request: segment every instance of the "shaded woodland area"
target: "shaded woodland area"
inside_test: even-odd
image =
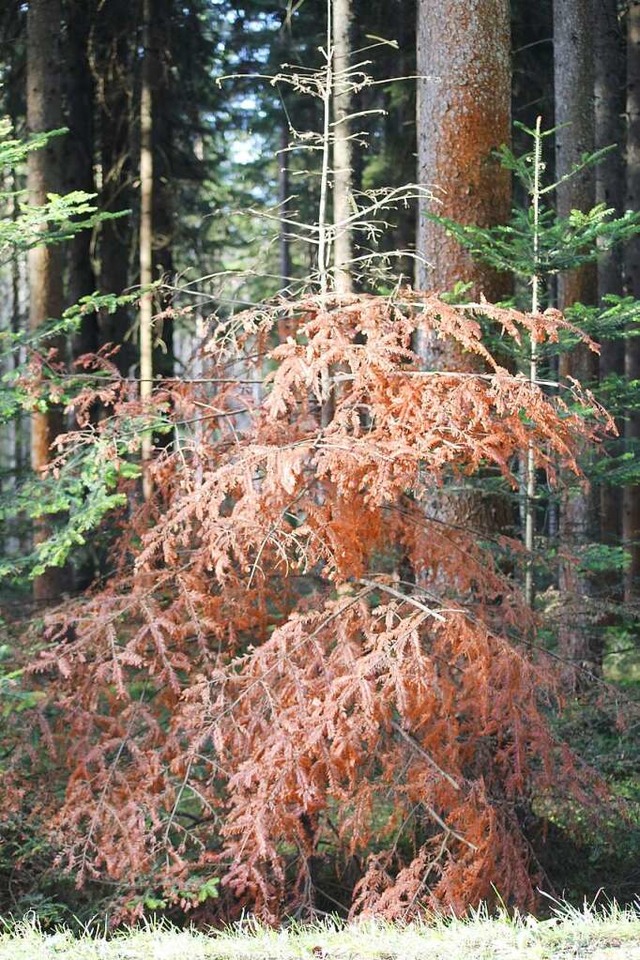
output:
[[[29,0],[6,0],[0,15],[0,817],[0,914],[34,912],[47,925],[106,915],[114,925],[153,915],[219,925],[249,912],[270,923],[331,913],[405,919],[478,906],[543,911],[545,893],[577,901],[598,891],[630,903],[640,887],[640,472],[640,3],[611,0],[279,0]]]

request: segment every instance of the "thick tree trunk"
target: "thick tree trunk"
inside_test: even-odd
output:
[[[627,16],[627,208],[640,211],[640,2],[630,0]],[[623,492],[623,543],[631,558],[631,562],[625,576],[625,602],[637,603],[640,595],[640,485],[626,486]],[[636,298],[640,298],[640,237],[636,237],[626,246],[624,267],[626,292]],[[628,383],[640,381],[640,341],[636,336],[625,340],[625,375]],[[640,413],[630,409],[625,416],[625,441],[627,450],[637,456],[640,446]]]
[[[351,195],[352,191],[352,149],[350,116],[351,112],[351,82],[347,74],[350,68],[351,52],[350,30],[352,17],[351,0],[332,0],[334,54],[333,62],[334,76],[333,105],[334,134],[333,153],[333,209],[335,236],[334,251],[335,288],[338,293],[347,294],[352,291],[351,263],[353,255],[352,230],[347,221],[352,213]]]
[[[472,282],[474,297],[484,294],[491,302],[505,293],[505,278],[474,261],[444,229],[426,219],[429,213],[441,214],[462,223],[488,226],[507,221],[510,211],[510,176],[493,153],[498,147],[510,141],[511,65],[509,0],[420,0],[418,7],[417,50],[418,94],[417,116],[418,172],[420,185],[435,189],[440,204],[420,201],[417,252],[425,261],[418,266],[416,280],[418,288],[450,289],[458,281]]]
[[[556,134],[556,179],[566,176],[586,153],[592,153],[595,145],[594,79],[594,37],[593,30],[594,0],[556,0],[554,7],[554,68],[556,124],[559,128]],[[560,218],[568,217],[572,209],[586,211],[595,205],[595,177],[593,168],[588,168],[557,187],[557,213]],[[561,309],[578,302],[594,304],[597,300],[597,271],[594,264],[582,269],[569,271],[558,278],[558,301]],[[593,377],[597,368],[591,351],[581,349],[565,357],[568,368],[575,370],[583,378]]]
[[[27,19],[27,125],[32,134],[62,127],[62,101],[60,43],[62,21],[60,0],[30,0]],[[30,302],[29,327],[35,332],[50,318],[60,317],[63,309],[62,252],[60,247],[43,245],[30,251],[28,261]],[[46,202],[48,192],[61,192],[61,143],[56,137],[44,149],[28,154],[28,190],[30,203],[40,205]],[[32,416],[31,447],[32,467],[36,473],[43,473],[49,461],[52,443],[63,428],[62,412],[58,407],[43,413],[37,413]],[[59,568],[51,568],[34,580],[34,599],[45,602],[58,598],[63,590],[64,576]],[[34,540],[39,543],[50,534],[46,521],[39,521],[34,530]],[[65,345],[57,343],[59,349]]]
[[[510,214],[511,178],[494,154],[498,147],[511,141],[511,83],[510,10],[508,0],[420,0],[418,5],[417,54],[418,91],[417,112],[418,178],[420,185],[434,190],[440,203],[420,201],[416,247],[417,260],[416,287],[449,291],[459,281],[473,284],[471,298],[485,295],[489,302],[507,294],[510,280],[477,262],[441,227],[428,219],[428,213],[438,213],[461,223],[488,226],[506,222]],[[437,505],[426,505],[427,512],[436,512],[441,519],[484,532],[494,532],[512,524],[511,508],[506,498],[484,495],[475,489],[448,495],[444,489]],[[419,335],[415,346],[426,369],[469,370],[471,361],[445,339]]]
[[[593,153],[595,136],[594,89],[594,0],[556,0],[554,7],[554,71],[556,114],[556,179],[564,178],[586,153]],[[590,599],[593,593],[593,585],[588,575],[581,573],[578,561],[571,558],[560,565],[560,587],[565,599],[566,616],[560,630],[559,640],[561,653],[568,665],[567,676],[570,685],[602,669],[601,631],[594,629]],[[562,506],[560,535],[564,547],[575,553],[597,538],[597,514],[595,498],[592,492],[581,488],[573,490],[565,496]],[[558,279],[558,306],[563,310],[575,303],[596,304],[598,298],[597,267],[590,264],[562,275]],[[557,213],[560,218],[568,217],[572,209],[587,211],[595,205],[595,175],[591,167],[559,184],[557,191]],[[594,382],[598,372],[596,355],[582,345],[560,357],[560,379],[573,378],[586,385]],[[580,667],[587,669],[581,674],[577,672]]]

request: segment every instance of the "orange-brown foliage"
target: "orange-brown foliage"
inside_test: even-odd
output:
[[[480,471],[501,475],[509,489],[517,489],[517,458],[533,439],[539,465],[549,472],[576,468],[573,451],[586,423],[563,402],[501,367],[482,344],[478,314],[488,315],[505,337],[555,338],[562,321],[557,314],[528,316],[482,304],[460,308],[408,293],[401,298],[361,297],[282,303],[218,329],[206,349],[207,383],[168,387],[178,431],[172,448],[159,452],[154,468],[155,501],[139,509],[117,545],[118,571],[106,586],[50,615],[50,642],[31,666],[31,681],[42,693],[36,723],[50,740],[51,756],[41,768],[24,744],[14,751],[12,786],[28,777],[64,861],[81,883],[93,877],[117,880],[123,899],[149,888],[184,904],[196,878],[220,877],[228,898],[270,920],[314,903],[321,863],[359,865],[349,909],[405,918],[432,906],[462,910],[497,891],[509,902],[530,906],[538,876],[519,816],[531,797],[564,790],[576,796],[581,777],[550,734],[544,710],[555,697],[555,677],[531,655],[536,623],[523,603],[517,574],[519,545],[501,536],[502,552],[510,545],[517,557],[503,568],[476,531],[445,523],[431,507],[449,487]],[[410,343],[419,324],[485,360],[485,374],[422,371]],[[335,387],[335,412],[329,427],[319,428],[322,373],[329,366]],[[125,426],[132,408],[115,394],[112,415]],[[283,317],[292,336],[272,349],[268,346]],[[252,383],[270,370],[259,394]]]

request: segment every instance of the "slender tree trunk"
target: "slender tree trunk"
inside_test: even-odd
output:
[[[10,463],[6,466],[11,470],[10,481],[11,489],[15,488],[29,468],[30,446],[30,425],[22,412],[18,411],[7,425],[10,441]],[[24,257],[15,250],[11,262],[11,332],[16,337],[24,331],[25,319],[23,304],[25,291]],[[9,551],[18,554],[28,548],[25,538],[24,525],[18,517],[12,521],[8,544]],[[20,213],[19,192],[23,186],[15,166],[11,171],[10,183],[7,188],[13,194],[12,207],[12,221],[16,222]],[[24,349],[13,352],[12,363],[12,372],[15,376],[25,361]],[[15,130],[15,120],[13,126]]]
[[[88,193],[94,193],[93,158],[93,79],[88,60],[88,48],[90,25],[90,8],[85,0],[67,0],[65,44],[67,121],[69,132],[64,143],[65,191],[82,190]],[[95,291],[95,280],[91,259],[92,233],[83,229],[69,242],[67,250],[68,277],[67,286],[67,300],[70,305]],[[73,352],[75,356],[94,351],[100,346],[96,316],[90,313],[83,321],[73,344]]]
[[[564,178],[586,153],[593,152],[595,131],[594,92],[594,0],[556,0],[554,7],[554,71],[556,114],[556,179]],[[565,617],[559,633],[560,651],[568,665],[567,680],[571,686],[588,677],[588,673],[579,674],[576,668],[585,667],[591,673],[600,672],[602,664],[601,630],[594,629],[590,600],[594,586],[588,575],[580,571],[579,562],[574,558],[562,562],[560,570],[560,587],[565,599]],[[560,535],[563,545],[575,554],[597,538],[597,514],[595,497],[590,490],[575,487],[565,497],[562,505]],[[597,267],[591,264],[562,274],[558,279],[558,306],[563,310],[575,303],[596,304],[598,298]],[[587,211],[595,204],[595,178],[592,168],[559,184],[557,191],[557,213],[560,218],[567,218],[572,209]],[[560,379],[573,378],[584,384],[593,384],[598,372],[596,355],[582,345],[560,357]]]
[[[596,202],[604,204],[621,217],[624,207],[624,163],[622,149],[625,75],[624,66],[624,47],[617,0],[597,0],[595,6],[595,149],[615,146],[596,167]],[[622,532],[622,491],[618,485],[603,484],[600,490],[600,536],[604,544],[615,546],[620,545]],[[621,295],[623,291],[621,246],[617,245],[610,249],[601,251],[598,261],[598,295],[600,299],[611,294]],[[624,375],[624,341],[618,338],[601,340],[600,379]],[[621,578],[616,575],[605,578],[604,588],[608,595],[619,595]],[[619,452],[619,442],[609,444],[611,452]],[[622,433],[624,424],[618,423]]]
[[[624,207],[624,160],[622,151],[625,77],[624,62],[624,45],[617,0],[595,0],[595,40],[594,45],[595,93],[595,149],[614,147],[595,167],[596,202],[604,204],[621,217]],[[622,252],[620,244],[601,251],[597,263],[599,297],[622,293]],[[615,366],[617,373],[622,371],[623,346],[618,338],[614,341],[603,341],[600,366]]]
[[[32,134],[62,127],[62,104],[60,39],[62,23],[61,0],[30,0],[27,18],[27,127]],[[30,251],[28,261],[30,302],[29,328],[35,332],[50,318],[60,317],[63,309],[62,254],[60,247],[42,245]],[[28,154],[28,190],[30,203],[37,205],[45,203],[49,192],[61,192],[61,143],[56,137],[44,149]],[[33,414],[31,434],[31,463],[35,473],[42,473],[49,463],[52,443],[64,427],[61,408],[53,408],[47,412]],[[63,590],[64,576],[60,568],[51,568],[34,580],[34,600],[49,601],[58,598]],[[44,521],[39,521],[34,528],[34,540],[39,543],[49,535],[49,525]],[[57,343],[59,350],[65,345]]]
[[[143,54],[140,108],[140,218],[139,239],[140,283],[143,288],[153,282],[153,144],[150,38],[150,28],[152,13],[152,0],[144,0],[143,11]],[[141,297],[139,314],[140,332],[140,397],[143,402],[151,399],[153,380],[153,295],[147,292]],[[143,497],[147,500],[152,492],[148,468],[151,459],[153,439],[149,431],[142,436]]]
[[[291,194],[291,155],[290,151],[291,141],[290,121],[286,108],[284,108],[280,119],[278,159],[278,197],[280,220],[278,244],[279,258],[279,269],[282,291],[288,291],[292,278],[292,265],[290,227],[286,222],[291,212],[289,201]],[[291,9],[282,10],[277,49],[280,63],[291,62]],[[285,335],[288,325],[287,321],[279,321],[279,333]]]
[[[416,159],[417,155],[416,132],[416,88],[414,84],[395,85],[387,97],[384,125],[384,136],[393,160],[395,178],[393,182],[398,184],[417,182]],[[393,11],[393,36],[400,46],[388,63],[388,70],[399,77],[415,76],[417,47],[415,41],[417,5],[415,0],[403,0],[395,4]],[[403,283],[413,283],[415,272],[415,261],[413,255],[415,251],[417,228],[417,202],[413,202],[398,211],[395,224],[389,232],[390,246],[404,254],[397,262],[398,275],[403,278]],[[355,151],[358,162],[354,164],[354,176],[357,189],[362,187],[362,163],[363,150]],[[374,101],[373,88],[371,94]]]
[[[69,131],[63,142],[64,158],[64,192],[80,190],[90,194],[95,193],[94,172],[94,79],[89,63],[89,43],[92,9],[87,0],[63,0],[65,25],[64,40],[64,90],[66,105],[66,125]],[[94,292],[96,283],[92,262],[93,232],[82,229],[64,247],[66,266],[65,305],[72,305]],[[100,345],[98,318],[93,312],[81,317],[79,328],[71,342],[71,354],[73,359],[96,351]],[[81,588],[92,582],[96,574],[95,555],[91,551],[81,550],[76,555],[72,576],[74,588]],[[93,412],[94,420],[99,414],[97,408]]]
[[[174,133],[174,114],[172,110],[172,97],[174,93],[171,77],[172,48],[171,21],[172,0],[154,0],[149,32],[148,67],[149,84],[153,94],[152,115],[152,158],[153,164],[152,225],[153,279],[162,278],[167,285],[172,283],[175,271],[173,253],[175,208],[174,159],[175,154]],[[156,377],[171,379],[176,371],[173,340],[174,328],[172,313],[173,293],[168,287],[160,291],[160,317],[154,320],[154,335],[153,370]]]
[[[13,417],[0,419],[0,490],[4,500],[13,496],[22,473],[22,419],[17,411]],[[0,286],[10,297],[0,310],[0,338],[19,335],[23,330],[20,296],[21,288],[20,254],[14,249],[10,264],[4,263],[0,269]],[[7,199],[11,196],[11,217],[15,230],[20,210],[18,192],[21,188],[16,167],[0,170],[0,191]],[[21,521],[14,517],[5,517],[0,527],[0,548],[5,556],[16,556],[20,548],[18,527]],[[21,360],[17,350],[7,352],[3,350],[0,356],[0,379],[8,375],[18,376]],[[4,267],[9,267],[5,275]]]
[[[97,76],[102,186],[100,201],[101,209],[114,212],[133,208],[131,147],[132,93],[134,88],[131,38],[136,30],[131,4],[126,0],[110,0],[110,4],[99,7],[96,16],[95,41],[91,50]],[[130,251],[135,247],[132,217],[127,216],[114,220],[107,220],[100,226],[99,243],[100,268],[99,285],[101,292],[119,294],[128,287],[135,272],[130,263]],[[100,319],[100,339],[102,344],[111,343],[120,347],[114,360],[123,376],[133,376],[137,355],[137,346],[131,335],[134,320],[125,308],[119,308],[113,313],[105,313]]]
[[[352,149],[350,115],[352,111],[351,83],[348,73],[350,68],[351,50],[350,30],[352,17],[351,0],[332,0],[334,57],[333,119],[334,123],[333,162],[333,204],[335,239],[334,250],[335,290],[342,295],[352,292],[351,264],[353,256],[353,233],[348,221],[352,213]]]
[[[291,281],[292,268],[291,259],[291,253],[288,224],[285,222],[289,215],[290,177],[289,129],[287,120],[284,116],[280,131],[280,150],[278,156],[279,163],[278,176],[278,187],[279,207],[282,219],[280,224],[279,239],[279,259],[282,288],[286,289]]]
[[[627,15],[627,114],[627,208],[640,211],[640,2],[630,0]],[[640,485],[629,485],[623,489],[623,543],[631,558],[631,562],[625,576],[625,601],[637,603],[640,593]],[[640,237],[636,237],[628,243],[625,252],[625,279],[626,293],[640,300]],[[636,336],[625,339],[624,367],[627,383],[640,382],[640,342]],[[640,412],[632,409],[626,412],[625,427],[625,442],[627,450],[637,457],[640,446]]]

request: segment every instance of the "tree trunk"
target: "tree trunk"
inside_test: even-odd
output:
[[[640,2],[630,0],[627,16],[627,208],[636,211],[640,209]],[[640,485],[629,485],[623,489],[623,545],[630,555],[631,563],[625,575],[625,602],[637,603],[640,593]],[[636,236],[627,245],[625,253],[625,279],[626,293],[640,300],[640,237]],[[636,336],[625,339],[625,356],[624,361],[625,375],[628,384],[640,381],[640,342]],[[637,456],[640,445],[640,413],[630,409],[625,416],[625,443],[627,451]]]
[[[418,174],[420,185],[435,189],[440,204],[420,200],[417,251],[422,258],[415,278],[419,288],[451,289],[457,281],[472,282],[474,297],[484,294],[491,302],[504,294],[507,280],[472,259],[444,229],[426,219],[431,211],[465,224],[488,226],[507,221],[510,211],[510,176],[493,153],[499,146],[510,142],[511,65],[509,0],[420,0],[418,7],[417,48],[418,98],[417,112]]]
[[[624,99],[624,47],[617,0],[598,0],[595,6],[595,149],[615,146],[596,167],[596,201],[615,211],[615,216],[622,216],[624,208],[624,161],[622,152]],[[620,486],[604,483],[600,490],[600,539],[606,545],[619,546],[622,534],[622,492]],[[622,248],[618,245],[610,249],[601,251],[598,261],[598,293],[599,299],[611,294],[622,295]],[[624,343],[621,337],[601,340],[600,379],[624,375]],[[603,578],[606,595],[617,597],[620,593],[621,577],[616,574]],[[610,442],[607,448],[613,453],[619,453],[619,442]],[[623,423],[618,427],[623,433]]]
[[[150,27],[152,15],[152,0],[144,0],[143,11],[143,55],[140,106],[140,216],[139,239],[140,283],[142,288],[151,284],[153,277],[153,143],[150,37]],[[151,398],[153,382],[153,295],[147,292],[141,297],[139,314],[140,334],[140,396],[143,403]],[[151,496],[151,486],[148,468],[151,459],[153,439],[149,430],[142,435],[141,445],[143,472],[143,493],[145,500]]]
[[[90,10],[85,0],[66,0],[66,74],[65,78],[68,134],[64,142],[65,191],[81,190],[90,193],[94,193],[93,158],[93,79],[88,60],[88,46],[91,21]],[[95,280],[91,259],[92,232],[83,229],[69,242],[67,250],[68,277],[67,286],[67,302],[72,305],[95,290]],[[91,314],[82,319],[80,330],[74,339],[73,352],[75,357],[97,350],[99,343],[96,315]]]
[[[132,92],[134,88],[131,38],[135,32],[135,22],[129,0],[110,0],[109,4],[99,8],[96,15],[95,43],[92,52],[97,75],[102,185],[100,200],[101,209],[114,212],[133,208],[131,144]],[[134,248],[132,216],[127,216],[114,220],[108,220],[101,224],[99,238],[100,269],[99,286],[101,292],[119,294],[129,286],[134,271],[130,268],[130,251]],[[138,349],[131,335],[133,320],[126,308],[119,308],[113,313],[105,312],[100,319],[100,344],[111,343],[119,347],[115,362],[123,376],[133,376]]]
[[[596,202],[604,204],[621,217],[624,211],[624,160],[622,150],[625,76],[624,65],[624,46],[617,0],[596,0],[595,5],[595,44],[594,48],[595,86],[595,149],[614,147],[595,167]],[[601,252],[598,261],[598,291],[601,298],[609,294],[622,294],[622,251],[619,244]],[[619,339],[611,342],[603,341],[600,366],[615,367],[616,372],[622,372],[623,347]]]
[[[510,13],[508,0],[420,0],[418,5],[417,50],[418,95],[417,110],[418,182],[435,191],[440,203],[419,202],[416,286],[423,289],[451,290],[458,281],[472,283],[471,297],[485,296],[491,302],[508,293],[510,280],[474,260],[441,226],[427,219],[432,212],[469,225],[488,226],[506,222],[510,214],[511,178],[494,154],[498,147],[511,141],[511,80]],[[511,507],[507,498],[473,489],[449,493],[443,488],[437,504],[425,504],[425,510],[445,521],[489,534],[512,525]],[[448,340],[419,334],[414,345],[426,369],[469,371],[477,366]],[[422,572],[415,570],[419,582]]]
[[[347,221],[352,214],[352,150],[350,117],[352,96],[349,74],[351,56],[350,30],[352,17],[351,0],[332,0],[334,56],[333,61],[334,77],[333,100],[334,139],[333,144],[333,214],[335,235],[334,252],[335,289],[340,294],[349,294],[352,290],[351,263],[353,258],[352,241],[353,232]]]
[[[27,26],[27,126],[30,134],[62,127],[61,55],[60,44],[62,21],[60,0],[31,0],[28,7]],[[60,318],[63,309],[62,252],[60,247],[43,245],[30,250],[28,260],[30,302],[29,322],[31,330],[35,332],[50,318]],[[43,149],[29,153],[27,178],[30,204],[40,205],[46,202],[48,192],[61,193],[61,141],[56,138]],[[49,463],[52,443],[64,427],[61,408],[54,408],[45,413],[35,413],[32,418],[31,443],[31,466],[36,473],[42,473]],[[34,600],[43,602],[58,598],[63,590],[64,578],[61,568],[51,568],[34,580]],[[39,521],[34,527],[34,541],[41,542],[48,537],[50,529],[46,521]],[[51,344],[62,350],[63,343]]]
[[[153,277],[171,284],[174,278],[173,243],[174,239],[175,149],[174,137],[175,117],[171,107],[176,91],[172,88],[171,71],[172,41],[171,30],[171,12],[172,0],[154,0],[149,34],[148,63],[148,80],[153,93],[152,116],[152,159],[153,163],[152,206],[152,225]],[[161,290],[160,317],[155,319],[154,334],[153,370],[156,377],[171,379],[175,373],[172,308],[173,292],[168,288]]]
[[[285,222],[289,215],[290,179],[289,129],[286,116],[282,120],[280,132],[280,149],[278,157],[279,164],[278,171],[278,188],[279,208],[282,219],[280,223],[279,238],[279,259],[282,288],[284,291],[292,281],[291,247],[289,236],[289,225]]]
[[[556,0],[554,7],[554,71],[556,114],[556,180],[565,177],[584,155],[594,150],[595,118],[593,98],[594,84],[594,5],[593,0]],[[588,679],[590,673],[599,673],[602,666],[601,631],[594,629],[590,599],[594,591],[590,577],[581,571],[577,560],[573,558],[562,562],[560,570],[560,589],[564,596],[565,617],[559,633],[560,651],[568,666],[567,678],[570,685],[576,685],[581,678]],[[563,545],[575,554],[597,538],[597,513],[593,492],[580,488],[566,494],[562,505],[560,534]],[[558,307],[563,310],[577,302],[593,305],[597,303],[597,269],[594,263],[578,268],[558,277]],[[593,169],[589,168],[559,184],[557,190],[557,213],[559,218],[567,218],[573,208],[585,212],[595,205],[595,178]],[[586,385],[594,382],[598,372],[596,355],[582,345],[561,356],[559,370],[561,379],[573,378]],[[582,666],[587,672],[577,673]]]
[[[30,423],[22,411],[18,410],[14,416],[1,426],[6,439],[5,457],[1,465],[3,476],[2,487],[4,493],[15,490],[29,469],[30,449]],[[7,329],[17,338],[25,329],[26,281],[24,256],[14,249],[10,266],[10,296],[11,310],[5,326],[4,318],[1,327]],[[6,517],[3,542],[5,555],[19,555],[28,551],[29,543],[25,536],[24,526],[20,517]],[[13,166],[2,188],[12,195],[11,206],[11,217],[15,227],[20,213],[20,193],[24,185],[16,167]],[[10,373],[16,377],[25,361],[24,348],[20,348],[0,362],[0,368],[3,374]],[[16,120],[12,117],[12,128],[16,129]]]

